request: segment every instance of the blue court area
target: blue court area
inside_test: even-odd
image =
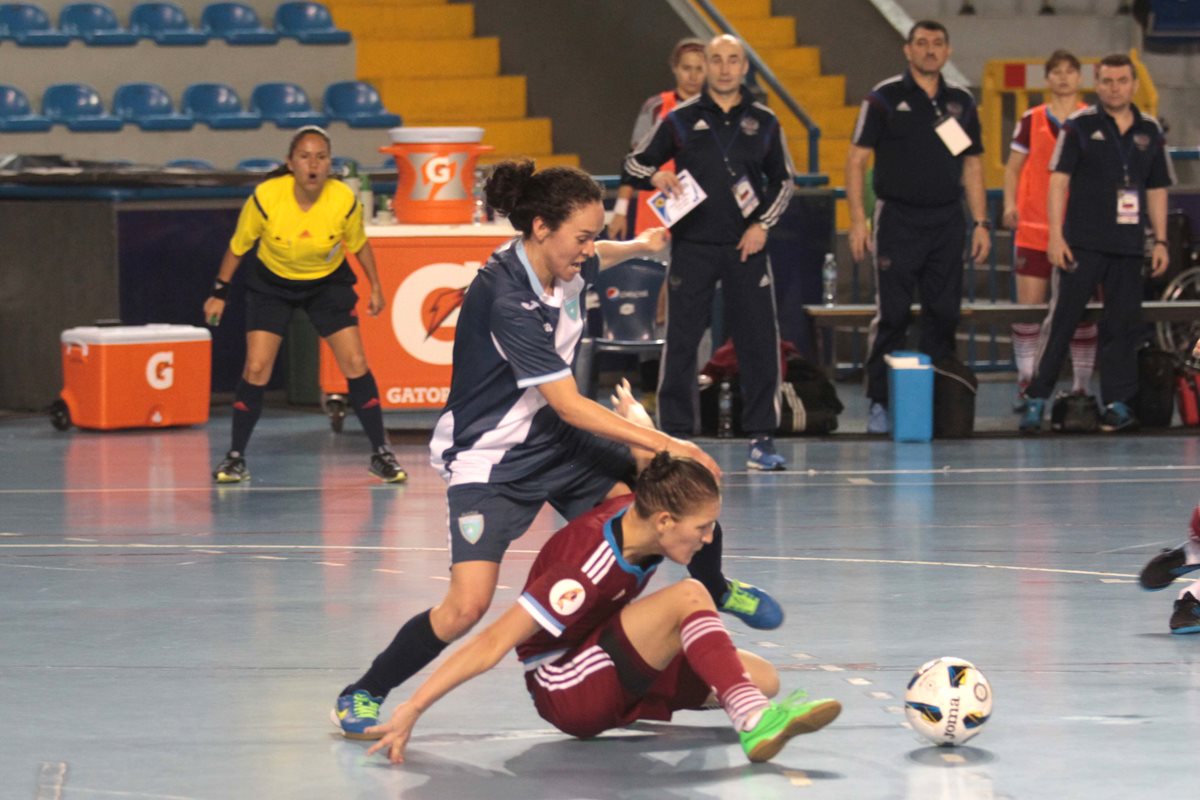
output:
[[[353,422],[338,436],[317,413],[268,408],[251,444],[251,485],[215,489],[208,472],[227,445],[228,414],[220,412],[206,428],[165,432],[56,433],[43,418],[0,419],[0,709],[6,730],[0,753],[0,797],[9,798],[537,798],[1117,798],[1194,796],[1194,732],[1200,721],[1200,636],[1171,636],[1167,624],[1177,586],[1157,594],[1140,591],[1135,575],[1151,554],[1182,541],[1200,486],[1200,443],[1191,435],[990,438],[912,446],[854,436],[779,442],[793,469],[783,474],[746,474],[744,443],[708,442],[724,468],[727,573],[772,589],[789,612],[782,629],[757,633],[728,618],[736,643],[778,663],[785,687],[840,699],[846,710],[829,729],[792,741],[771,764],[749,765],[722,712],[686,712],[669,724],[641,724],[586,742],[564,737],[535,716],[515,658],[444,700],[422,719],[403,768],[365,756],[366,745],[342,740],[327,718],[336,691],[361,672],[402,621],[439,599],[446,583],[444,484],[426,464],[424,437],[412,435],[396,448],[412,476],[407,486],[382,486],[367,474],[366,446]],[[903,688],[915,667],[942,654],[971,659],[991,678],[995,716],[967,747],[946,750],[923,745],[904,724]],[[514,601],[534,552],[559,522],[545,511],[507,559],[493,615]],[[683,573],[672,567],[655,578],[652,589]]]

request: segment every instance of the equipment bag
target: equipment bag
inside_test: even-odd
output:
[[[1186,370],[1177,377],[1177,403],[1182,424],[1186,426],[1200,426],[1200,383],[1197,379],[1197,373],[1191,370]]]
[[[960,438],[969,437],[973,434],[978,380],[971,369],[953,356],[947,356],[933,361],[934,377],[934,406],[933,421],[935,438]]]
[[[1176,356],[1156,346],[1150,345],[1138,351],[1138,392],[1132,403],[1135,414],[1143,427],[1169,427],[1173,417],[1177,387],[1178,361]]]
[[[795,354],[787,354],[785,379],[781,387],[781,420],[779,432],[784,435],[796,433],[823,434],[836,431],[838,426],[838,416],[844,409],[833,384],[821,369]]]
[[[1051,410],[1051,429],[1066,433],[1093,433],[1099,431],[1101,415],[1097,400],[1094,396],[1069,392],[1061,392],[1055,397]]]

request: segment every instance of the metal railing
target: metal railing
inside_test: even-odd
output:
[[[793,97],[756,52],[709,0],[665,0],[695,35],[706,39],[721,33],[737,36],[742,41],[752,69],[749,79],[752,84],[759,78],[774,92],[776,96],[806,129],[808,136],[808,172],[812,174],[819,173],[819,150],[820,128]]]

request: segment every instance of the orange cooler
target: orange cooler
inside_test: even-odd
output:
[[[77,327],[63,331],[61,336],[64,382],[61,398],[69,410],[70,420],[80,427],[103,430],[201,424],[208,420],[210,403],[211,335],[207,329],[193,326],[160,324],[143,326]]]
[[[479,144],[485,130],[477,127],[401,127],[388,130],[393,144],[378,149],[394,157],[398,172],[398,181],[393,208],[398,224],[445,224],[470,223],[475,209],[475,165],[479,155],[493,151],[493,146]]]

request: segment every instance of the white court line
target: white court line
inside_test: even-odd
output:
[[[57,566],[41,565],[15,564],[8,564],[0,562],[0,567],[14,568],[35,569],[58,571],[95,571],[94,569],[88,568],[78,568]]]
[[[918,487],[937,487],[945,489],[982,486],[991,487],[1027,486],[1037,488],[1045,486],[1127,484],[1153,483],[1158,484],[1200,482],[1200,475],[1192,477],[1177,477],[1089,479],[1045,479],[1036,481],[995,479],[987,480],[919,481],[915,480],[893,481],[874,480],[863,482],[851,479],[825,482],[810,482],[806,481],[788,482],[783,479],[773,480],[774,488],[836,488],[859,487],[865,488]],[[722,486],[739,488],[762,487],[759,483],[733,483],[723,480]]]
[[[107,797],[128,798],[140,798],[144,800],[198,800],[195,796],[172,795],[131,791],[109,790],[79,786],[72,784],[71,789],[71,796],[78,796],[82,794]]]
[[[1133,472],[1178,471],[1200,472],[1200,466],[1192,465],[1103,466],[1022,467],[992,467],[958,468],[947,465],[939,468],[913,469],[883,469],[821,470],[810,468],[806,470],[796,470],[790,474],[811,476],[888,475],[970,474],[1029,474],[1052,473],[1100,473],[1104,472],[1126,474]],[[723,474],[753,474],[762,475],[760,471],[747,471],[727,471]]]
[[[1168,544],[1179,544],[1180,538],[1155,542],[1150,542],[1123,547],[1100,551],[1095,554],[1099,555],[1115,554],[1147,547],[1156,547]],[[1181,536],[1186,538],[1186,534],[1181,534]]]
[[[947,567],[973,569],[982,569],[1113,578],[1137,578],[1136,574],[1070,569],[981,563],[835,557],[762,556],[725,554],[725,560],[741,561],[805,562]],[[346,545],[221,545],[228,550],[272,550],[398,552],[444,552],[445,547],[413,547]],[[58,544],[0,543],[0,552],[11,550],[131,549],[146,550],[191,550],[203,552],[197,545],[132,543],[122,544]],[[509,548],[508,553],[536,555],[539,551]],[[432,579],[450,581],[446,576],[428,576]],[[268,556],[258,556],[262,558],[281,558]]]

